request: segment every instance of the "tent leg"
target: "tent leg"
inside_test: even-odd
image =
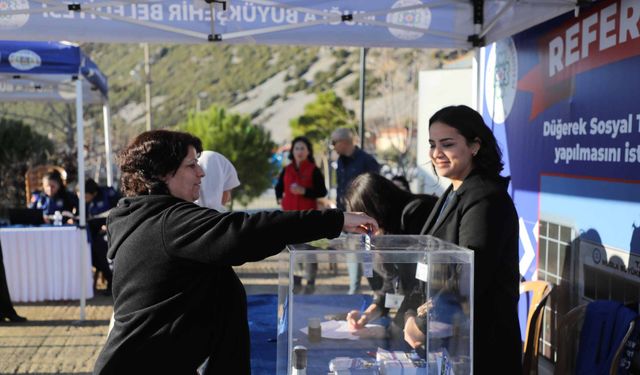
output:
[[[111,121],[110,114],[110,108],[109,104],[106,99],[103,104],[103,120],[104,132],[105,154],[105,166],[107,178],[107,186],[112,187],[113,185],[113,176],[111,155],[112,151],[111,149],[110,134]]]
[[[76,103],[77,139],[78,188],[79,192],[79,229],[85,232],[86,226],[86,222],[85,187],[84,143],[83,103],[83,98],[82,79],[80,74],[76,82]],[[87,251],[86,246],[81,246],[82,250],[81,261],[81,266],[78,268],[82,271],[80,277],[81,285],[80,312],[80,320],[84,321],[86,317],[85,311],[87,290],[87,270],[84,268],[87,263]],[[86,242],[86,237],[82,239]]]

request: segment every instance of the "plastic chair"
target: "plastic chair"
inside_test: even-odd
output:
[[[53,170],[55,170],[59,172],[61,176],[64,183],[66,183],[67,177],[67,173],[63,167],[52,165],[37,165],[29,168],[26,173],[25,176],[26,205],[28,206],[30,203],[31,196],[34,191],[42,191],[42,179],[45,174]]]
[[[558,341],[557,362],[555,368],[554,374],[559,375],[572,374],[576,374],[578,358],[581,350],[585,350],[581,346],[580,338],[583,337],[582,333],[583,325],[587,312],[588,303],[576,307],[569,311],[560,321],[558,329]],[[625,335],[621,338],[619,342],[610,342],[613,347],[608,350],[615,350],[611,364],[605,371],[610,375],[614,375],[618,373],[618,367],[626,344],[635,329],[635,321],[631,320],[625,328]],[[594,304],[610,303],[613,301],[596,301],[589,303]],[[620,307],[625,308],[620,303]],[[607,336],[612,336],[608,332]],[[597,373],[603,373],[602,371]]]
[[[538,374],[538,365],[539,343],[545,306],[549,295],[553,288],[553,284],[543,281],[525,281],[520,283],[520,294],[532,292],[532,295],[529,306],[526,330],[525,339],[523,347],[523,374],[527,375],[534,374]]]

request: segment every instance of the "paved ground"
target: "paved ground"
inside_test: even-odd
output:
[[[78,301],[49,302],[22,304],[15,304],[16,309],[19,314],[28,318],[28,322],[20,324],[0,323],[0,374],[89,374],[106,338],[109,320],[112,313],[112,302],[111,297],[100,295],[87,301],[85,321],[79,321],[80,310]],[[279,263],[275,256],[262,262],[252,263],[236,268],[249,294],[277,293]],[[327,262],[321,263],[317,283],[317,292],[321,293],[330,290],[346,293],[348,282],[347,272],[343,265],[336,269],[331,269]],[[553,367],[545,360],[540,361],[540,374],[547,375],[553,373]]]
[[[109,320],[113,310],[111,297],[100,295],[87,301],[85,321],[79,321],[80,309],[78,301],[69,301],[15,304],[18,314],[29,318],[28,322],[19,324],[7,323],[0,323],[0,374],[89,374],[106,338]],[[247,264],[236,269],[250,294],[267,293],[277,293],[278,272],[278,263],[275,257],[261,262]],[[318,281],[318,289],[327,288],[346,288],[347,282],[346,270],[341,268],[338,277],[326,266],[321,266]]]

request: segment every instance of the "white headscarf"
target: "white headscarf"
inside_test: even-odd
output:
[[[205,175],[201,182],[200,193],[200,197],[195,203],[202,206],[214,209],[221,212],[226,211],[222,203],[223,192],[234,188],[240,185],[236,170],[229,160],[221,154],[213,151],[203,151],[198,160],[199,165],[203,168]]]

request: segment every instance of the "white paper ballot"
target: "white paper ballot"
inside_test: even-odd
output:
[[[347,320],[331,320],[327,321],[321,322],[321,338],[336,339],[357,340],[361,338],[367,337],[367,335],[362,335],[368,330],[384,330],[383,326],[375,324],[368,324],[363,328],[359,330],[357,334],[349,328]],[[308,326],[300,329],[304,333],[308,335]]]

